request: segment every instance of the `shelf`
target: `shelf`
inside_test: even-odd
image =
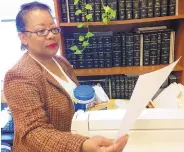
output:
[[[125,74],[141,74],[151,72],[162,68],[168,65],[157,65],[155,66],[138,66],[124,67],[120,67],[104,68],[100,68],[84,69],[74,69],[74,74],[75,72],[76,76],[91,76],[108,75]],[[174,69],[174,71],[184,71],[184,67],[180,66],[182,65],[177,65]]]
[[[86,22],[82,23],[85,25],[94,26],[101,26],[116,25],[130,24],[145,23],[152,22],[156,22],[170,20],[184,19],[184,15],[178,15],[176,16],[169,16],[161,17],[147,18],[141,19],[125,20],[112,21],[107,25],[106,25],[102,22]],[[62,27],[67,27],[76,26],[81,22],[73,22],[71,23],[60,23],[61,28]]]

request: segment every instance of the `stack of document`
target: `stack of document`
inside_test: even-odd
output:
[[[154,104],[156,108],[167,108],[176,109],[180,108],[184,109],[184,86],[181,84],[173,83],[171,84],[160,93],[153,101]]]

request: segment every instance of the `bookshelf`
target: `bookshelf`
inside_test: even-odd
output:
[[[158,22],[170,20],[174,20],[183,19],[184,17],[184,15],[180,15],[176,16],[171,16],[159,17],[149,18],[141,19],[125,20],[112,21],[107,25],[106,25],[102,22],[88,22],[84,23],[84,25],[95,26],[105,26],[118,25],[133,24],[143,23]],[[69,27],[76,26],[80,23],[60,23],[58,24],[62,27]]]
[[[175,68],[174,71],[176,74],[178,78],[178,82],[184,84],[184,46],[184,19],[184,0],[179,0],[178,9],[178,15],[172,16],[157,17],[151,18],[138,19],[126,20],[111,21],[108,25],[106,25],[101,22],[87,22],[83,24],[88,25],[89,25],[92,32],[95,31],[107,31],[112,30],[113,32],[122,31],[123,29],[123,32],[128,31],[133,28],[152,25],[157,26],[162,25],[166,25],[169,27],[174,29],[176,33],[175,34],[175,52],[174,50],[175,56],[175,60],[179,58],[180,56],[182,57],[179,63]],[[154,66],[135,66],[121,67],[103,68],[81,69],[74,69],[75,74],[78,76],[93,76],[123,74],[141,74],[157,70],[166,66],[168,65],[156,65]],[[78,22],[66,23],[62,22],[61,9],[61,4],[60,0],[54,0],[56,19],[58,26],[62,27],[61,40],[61,46],[60,50],[62,55],[63,55],[64,49],[64,38],[63,33],[80,31],[81,30],[76,28]]]
[[[124,74],[141,74],[151,72],[157,70],[166,66],[167,65],[156,65],[154,66],[140,66],[124,67],[119,67],[105,68],[101,68],[85,69],[74,69],[75,74],[78,76],[87,76],[91,75],[89,76],[104,75],[110,75],[115,74],[113,75]],[[177,65],[174,70],[174,71],[178,72],[176,71],[183,71],[184,69],[184,67],[183,67],[179,65]]]

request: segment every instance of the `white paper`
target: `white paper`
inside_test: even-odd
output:
[[[153,103],[156,108],[164,108],[177,109],[179,108],[178,104],[177,99],[180,93],[181,92],[178,84],[177,83],[173,83],[171,84],[166,88],[154,99]]]
[[[178,60],[167,66],[159,70],[149,73],[141,75],[139,77],[133,92],[130,100],[125,114],[121,122],[120,128],[118,132],[116,137],[115,142],[121,137],[125,135],[129,131],[132,126],[136,121],[136,120],[139,116],[148,103],[152,98],[154,95],[164,82],[178,62],[180,58]]]
[[[104,91],[100,84],[98,83],[97,85],[93,86],[93,88],[95,91],[96,101],[98,101],[100,103],[104,102],[108,102],[109,100],[108,96],[107,95]]]

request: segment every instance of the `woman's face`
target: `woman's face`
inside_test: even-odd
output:
[[[27,32],[23,33],[25,38],[24,39],[26,40],[24,40],[27,46],[29,52],[33,55],[37,57],[42,59],[51,57],[57,53],[59,46],[59,34],[54,34],[50,31],[48,34],[48,35],[41,37],[34,33]],[[27,17],[26,20],[26,24],[25,31],[30,31],[34,32],[47,29],[48,30],[53,28],[56,27],[56,26],[53,19],[49,13],[50,12],[48,12],[44,10],[36,10],[29,12]]]

